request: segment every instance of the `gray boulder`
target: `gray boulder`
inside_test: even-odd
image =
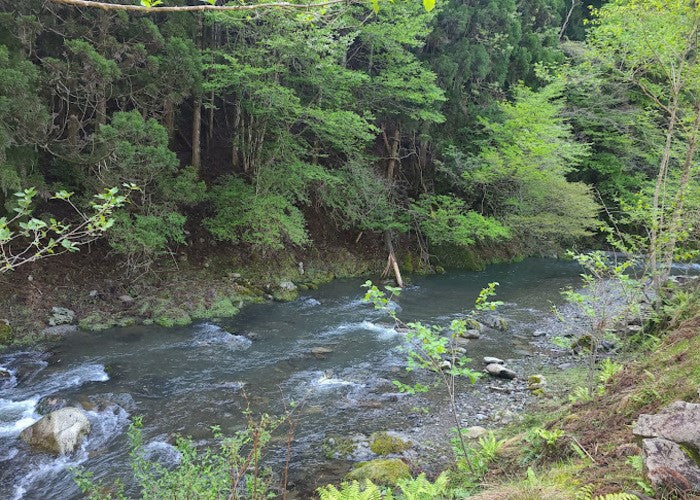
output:
[[[671,491],[683,494],[683,498],[688,498],[692,495],[700,493],[700,468],[678,444],[662,438],[643,439],[643,450],[648,478],[657,489]]]
[[[502,331],[506,331],[509,326],[508,321],[504,318],[500,316],[491,316],[484,319],[484,323],[491,328]]]
[[[500,359],[501,358],[491,357],[488,356],[483,358],[483,360],[486,365],[493,364],[498,364],[503,365],[505,364],[504,360]]]
[[[60,307],[53,307],[51,311],[51,315],[48,319],[48,324],[51,326],[56,326],[61,325],[70,324],[74,323],[76,315],[74,311],[66,308]]]
[[[478,426],[470,426],[464,430],[464,434],[467,439],[477,439],[487,434],[489,432],[484,427]]]
[[[700,404],[695,404],[682,401],[676,401],[663,410],[660,414],[652,415],[644,414],[640,415],[633,428],[633,433],[638,436],[646,438],[656,437],[663,438],[688,447],[700,453]]]
[[[290,281],[281,281],[278,286],[281,290],[288,291],[293,291],[297,290],[297,286],[292,282]]]
[[[59,455],[70,454],[77,448],[91,429],[90,423],[83,411],[73,407],[66,407],[52,412],[21,432],[20,437],[31,446],[47,452]]]
[[[475,329],[467,329],[462,336],[463,338],[470,339],[479,339],[481,336],[479,330]]]
[[[493,376],[498,378],[509,379],[516,379],[517,375],[514,371],[507,368],[501,364],[494,363],[486,365],[486,372]]]

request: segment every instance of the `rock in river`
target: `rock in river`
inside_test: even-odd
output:
[[[510,379],[515,379],[517,375],[514,371],[507,368],[503,365],[495,363],[493,363],[486,366],[486,371],[491,375],[499,378]]]
[[[83,411],[74,407],[66,407],[50,413],[31,426],[21,432],[20,437],[31,446],[55,454],[68,454],[74,451],[91,429],[90,423]]]
[[[503,365],[505,364],[504,360],[503,360],[499,358],[487,356],[483,358],[483,360],[486,365],[493,364],[498,364]]]
[[[319,359],[323,359],[324,358],[329,354],[333,352],[333,349],[332,349],[325,347],[314,347],[310,350],[313,355],[313,356]]]

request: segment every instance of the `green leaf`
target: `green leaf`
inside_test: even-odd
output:
[[[423,0],[423,5],[426,11],[428,11],[428,12],[433,10],[435,6],[435,0]]]

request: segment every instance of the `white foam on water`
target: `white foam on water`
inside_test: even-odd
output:
[[[314,298],[310,297],[302,297],[304,298],[300,298],[300,301],[303,307],[313,307],[321,305],[321,302]]]
[[[17,382],[16,371],[4,366],[0,365],[0,372],[5,372],[9,374],[9,378],[0,379],[0,387],[6,389],[11,388],[16,386]]]
[[[17,436],[22,430],[31,425],[38,420],[39,416],[34,412],[38,401],[37,398],[18,401],[14,401],[0,398],[0,437]]]
[[[378,334],[378,338],[384,340],[388,340],[402,334],[392,327],[377,324],[367,320],[359,322],[343,323],[331,329],[321,333],[321,336],[330,336],[343,334],[349,331],[366,331]]]
[[[109,377],[105,370],[105,367],[101,364],[83,364],[65,371],[54,373],[47,381],[40,383],[41,390],[36,392],[39,396],[43,396],[52,394],[59,390],[63,390],[80,386],[89,382],[103,382],[109,380]]]

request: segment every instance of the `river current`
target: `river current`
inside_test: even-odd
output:
[[[406,431],[421,425],[430,429],[431,420],[410,409],[440,405],[439,396],[416,398],[397,394],[391,381],[401,376],[404,381],[404,333],[395,329],[387,317],[362,301],[364,280],[338,280],[289,303],[270,303],[248,306],[234,319],[201,323],[178,329],[143,326],[115,329],[97,333],[78,332],[45,351],[10,351],[0,354],[0,367],[10,371],[11,378],[0,383],[0,498],[75,498],[80,496],[69,469],[79,465],[94,473],[96,478],[110,482],[121,477],[130,489],[127,429],[133,415],[143,416],[145,445],[154,458],[172,464],[178,457],[171,444],[175,434],[189,435],[200,444],[211,440],[211,426],[218,425],[228,434],[244,426],[244,411],[249,405],[254,412],[282,413],[292,400],[300,404],[291,465],[291,482],[314,486],[335,478],[323,474],[326,459],[321,444],[330,436],[365,434],[380,430]],[[580,270],[574,262],[549,259],[528,259],[520,263],[494,265],[481,272],[454,272],[431,276],[413,276],[396,303],[400,318],[444,325],[463,315],[487,282],[499,281],[498,300],[506,302],[497,313],[508,320],[509,331],[486,330],[481,339],[470,342],[468,354],[479,368],[482,356],[495,356],[515,362],[541,350],[532,334],[554,305],[562,302],[560,290],[578,284]],[[38,420],[37,403],[44,396],[52,396],[86,408],[93,430],[78,452],[69,457],[54,458],[29,449],[18,437],[21,430]],[[283,461],[284,445],[271,450],[267,459],[273,466]],[[463,404],[476,406],[486,397],[479,387],[476,383],[472,402]]]

